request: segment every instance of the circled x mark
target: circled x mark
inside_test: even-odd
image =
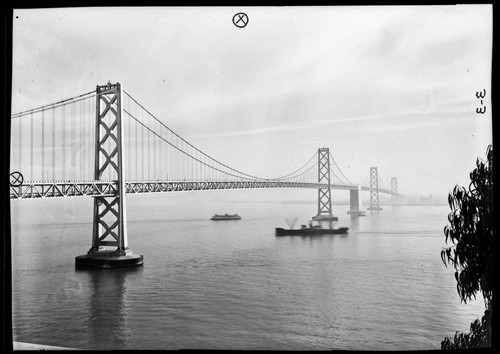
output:
[[[23,175],[19,172],[15,171],[10,174],[11,179],[10,180],[10,185],[14,187],[18,187],[18,186],[22,185],[23,181]]]
[[[247,15],[244,13],[238,13],[234,15],[232,20],[234,25],[240,28],[241,28],[245,27],[248,23],[249,20]]]

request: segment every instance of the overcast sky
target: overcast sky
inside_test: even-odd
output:
[[[25,9],[14,11],[12,113],[72,97],[93,90],[98,83],[121,82],[125,90],[174,131],[209,155],[230,166],[253,175],[276,177],[295,170],[308,160],[319,147],[328,147],[345,175],[354,183],[366,179],[371,166],[377,166],[386,186],[390,188],[390,177],[397,177],[400,193],[446,195],[457,183],[467,185],[477,157],[483,157],[492,139],[491,117],[492,5],[467,5],[463,6],[304,7],[104,8]],[[237,12],[245,12],[250,19],[245,29],[233,26],[232,19]],[[481,106],[475,93],[484,89],[487,97]],[[476,109],[484,106],[486,114],[476,114]]]

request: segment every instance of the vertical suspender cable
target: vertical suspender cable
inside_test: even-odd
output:
[[[167,180],[171,180],[172,179],[171,166],[171,160],[172,162],[171,155],[171,149],[170,145],[166,144],[166,162],[165,160],[166,168],[166,178]],[[167,129],[166,134],[166,140],[169,141],[169,136],[168,138],[169,133]]]
[[[177,172],[176,165],[177,167],[176,149],[172,148],[175,146],[175,138],[171,132],[172,145],[173,144],[171,149],[170,150],[171,160],[171,164],[170,168],[171,168],[172,179],[177,179]]]
[[[77,147],[78,158],[77,159],[76,164],[79,168],[78,179],[83,181],[83,171],[84,159],[83,154],[85,146],[84,143],[84,122],[82,116],[82,111],[83,103],[81,100],[76,108],[75,108],[77,112],[78,132],[79,137]]]
[[[33,113],[31,113],[30,126],[30,179],[32,180],[36,179],[34,177],[35,175],[33,167],[33,153],[34,155],[33,148],[33,137],[34,131],[33,133],[34,128],[33,123],[34,119],[33,118]]]
[[[164,180],[163,175],[163,151],[162,153],[163,147],[163,141],[162,128],[160,124],[159,128],[158,133],[161,138],[158,139],[158,166],[159,180]]]
[[[56,155],[56,134],[55,129],[56,123],[55,125],[56,117],[55,119],[56,114],[55,113],[56,109],[54,107],[52,110],[52,140],[52,179],[54,182],[56,178],[55,169],[56,163],[55,165]]]
[[[152,167],[151,160],[151,129],[149,123],[149,117],[148,119],[148,132],[147,130],[148,135],[147,140],[148,138],[148,181],[151,181],[151,165]]]
[[[41,135],[42,133],[41,140],[42,138],[41,145],[41,166],[42,164],[41,170],[42,168],[41,174],[41,178],[42,182],[44,180],[45,166],[45,121],[45,117],[44,110],[42,110],[42,116],[41,120],[42,124],[42,130]]]
[[[181,156],[180,154],[181,170],[181,179],[185,179],[185,165],[186,159],[183,157],[186,156],[182,154]],[[183,143],[181,140],[181,151],[183,151]]]
[[[87,104],[85,104],[84,109],[84,114],[83,118],[86,124],[86,134],[88,138],[86,142],[85,151],[85,162],[86,160],[85,169],[86,175],[91,176],[87,179],[92,181],[92,167],[91,169],[92,164],[91,160],[92,142],[91,118],[90,112],[91,112],[90,98]]]
[[[183,159],[183,171],[182,175],[184,180],[186,180],[188,177],[188,163],[189,163],[187,155],[184,154],[182,155]],[[184,142],[182,142],[182,151],[185,151]]]
[[[82,117],[85,126],[85,130],[84,134],[86,137],[84,148],[84,154],[86,163],[84,167],[84,174],[86,180],[87,174],[89,174],[91,170],[91,160],[90,156],[91,146],[92,133],[90,125],[90,120],[91,121],[89,113],[90,109],[90,98],[88,103],[83,104],[83,117]],[[88,180],[92,180],[91,176]]]
[[[22,135],[22,117],[20,117],[18,118],[19,124],[19,130],[18,134],[19,134],[18,140],[19,152],[19,171],[22,172],[22,149],[22,140],[23,142]]]
[[[128,172],[127,174],[129,181],[131,177],[132,155],[131,150],[132,152],[131,143],[132,139],[131,138],[131,126],[132,122],[130,118],[128,119],[127,120],[127,129],[128,137],[127,141],[128,147],[127,151],[128,155],[128,160],[127,158],[128,164],[127,163]],[[129,113],[130,111],[130,100],[127,100],[127,109]]]
[[[134,174],[136,182],[138,179],[138,130],[137,121],[135,120],[131,120],[131,124],[134,124],[133,141],[134,139],[134,157],[133,161],[134,165]],[[135,112],[134,117],[137,117],[136,107],[134,108]]]
[[[96,101],[94,98],[91,102],[89,99],[88,113],[89,117],[89,151],[88,149],[89,157],[89,172],[90,180],[94,180],[95,157],[95,151],[97,142],[95,141],[96,131],[95,133],[96,126],[95,122],[97,118],[95,104],[96,106]]]
[[[83,112],[84,102],[80,102],[79,104],[80,112],[79,116],[80,122],[80,170],[80,174],[79,178],[83,180],[84,178],[84,159],[85,145],[86,147],[85,140],[85,121],[83,118]]]
[[[91,132],[87,122],[90,120],[87,116],[87,104],[84,100],[84,102],[82,102],[82,119],[84,127],[84,133],[83,155],[85,159],[85,165],[84,163],[82,178],[87,179],[86,176],[88,172],[90,169],[89,159],[87,159],[88,155],[87,156],[89,145],[89,141],[91,137]]]
[[[176,148],[175,154],[176,152],[176,173],[177,177],[176,178],[177,180],[181,180],[182,179],[181,164],[181,159],[179,151]],[[179,142],[179,140],[177,137],[176,146],[178,146]]]
[[[164,141],[160,140],[159,149],[161,150],[159,151],[160,157],[160,167],[161,171],[160,176],[161,176],[161,180],[165,180],[164,175],[164,168],[163,151],[163,142]],[[160,124],[160,136],[162,136],[162,127]]]
[[[135,126],[135,178],[137,182],[138,180],[138,122],[136,121],[134,122]],[[133,116],[137,117],[137,105],[135,105],[135,115]]]
[[[156,140],[157,140],[155,135],[154,134],[152,138],[153,140],[153,178],[154,180],[158,179],[156,177]],[[153,131],[155,131],[155,124],[156,126],[154,119],[153,121]]]
[[[66,110],[64,104],[62,107],[62,117],[61,115],[62,122],[61,126],[62,130],[61,129],[62,139],[61,145],[62,157],[61,165],[62,167],[62,179],[65,180],[66,172],[66,141],[65,137],[66,129],[66,121],[65,116],[66,116],[65,112]]]
[[[75,106],[73,103],[71,106],[71,125],[70,130],[71,134],[70,147],[69,151],[70,155],[70,171],[69,169],[70,175],[69,179],[74,180],[75,178],[75,173],[74,169],[75,165],[74,159],[75,149],[75,136],[76,132],[75,125]]]
[[[177,166],[178,162],[177,157],[177,150],[175,149],[171,149],[172,159],[172,174],[174,179],[177,180],[178,178],[178,177],[177,170],[178,172]],[[175,144],[174,142],[176,138],[173,135],[172,138],[172,144],[174,144],[173,146],[177,146]]]
[[[144,180],[145,180],[144,171],[144,126],[141,126],[141,158],[142,166],[141,179]],[[144,112],[142,112],[142,117],[143,119]]]
[[[82,160],[81,156],[82,150],[81,143],[82,145],[82,133],[81,110],[81,102],[74,102],[75,122],[75,138],[77,139],[75,142],[75,149],[74,158],[75,172],[74,172],[76,180],[81,180],[82,172]]]
[[[167,164],[168,168],[167,177],[170,179],[168,180],[172,180],[174,179],[173,168],[173,157],[172,148],[169,144],[167,147],[168,156],[167,159]],[[169,132],[167,130],[167,140],[168,138],[168,134]],[[171,141],[172,144],[173,142],[173,140],[169,140]],[[170,135],[171,136],[172,136],[171,132]],[[169,138],[172,139],[172,138],[173,137]]]
[[[82,165],[81,176],[82,180],[86,180],[86,175],[87,171],[86,167],[87,161],[86,159],[87,155],[87,145],[88,135],[91,132],[87,132],[86,106],[86,102],[82,100],[81,105],[81,112],[80,116],[82,128],[81,156],[82,162],[81,160]]]
[[[180,160],[178,156],[179,153],[177,149],[175,149],[174,152],[174,156],[175,162],[174,171],[176,176],[176,180],[180,180]],[[176,136],[176,141],[175,146],[179,145],[178,144],[178,139]]]
[[[176,155],[175,159],[176,161],[176,166],[175,170],[176,174],[176,179],[179,180],[181,179],[180,172],[180,157],[177,155],[179,155],[178,150],[175,151]],[[177,145],[178,147],[178,142],[179,138],[177,137],[176,147]]]
[[[150,132],[148,128],[149,128],[149,125],[144,119],[143,122],[145,124],[144,128],[146,133],[145,137],[146,151],[146,159],[147,157],[146,166],[146,172],[145,176],[147,176],[147,180],[149,181],[150,179],[150,141],[149,134]]]

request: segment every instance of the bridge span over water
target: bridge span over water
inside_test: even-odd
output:
[[[318,209],[314,219],[319,220],[333,220],[331,190],[345,190],[350,192],[350,214],[360,214],[360,192],[370,192],[370,210],[381,210],[379,203],[379,193],[390,194],[394,200],[398,195],[396,177],[391,177],[391,189],[384,188],[376,167],[370,167],[369,186],[350,182],[335,161],[328,148],[321,148],[301,167],[286,175],[271,179],[252,175],[233,168],[208,155],[188,142],[163,123],[123,89],[120,83],[108,83],[82,95],[12,115],[12,132],[10,200],[75,197],[92,197],[94,205],[92,244],[87,254],[76,257],[76,267],[117,267],[143,265],[143,257],[132,253],[128,246],[126,215],[126,194],[135,194],[230,189],[277,188],[306,188],[318,190]]]

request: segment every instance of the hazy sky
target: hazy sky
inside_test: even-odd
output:
[[[244,172],[265,177],[276,177],[295,170],[308,160],[319,147],[328,147],[345,175],[353,182],[360,182],[368,176],[370,166],[377,166],[385,185],[390,187],[390,177],[397,176],[399,191],[406,194],[445,195],[456,183],[466,184],[477,157],[483,157],[492,139],[491,116],[492,5],[467,5],[463,6],[335,7],[212,7],[22,9],[14,11],[12,113],[69,98],[93,90],[98,83],[121,82],[125,90],[174,131],[212,157]],[[250,19],[245,29],[233,26],[232,16],[244,11]],[[475,92],[486,90],[486,114],[475,113],[480,104]]]

